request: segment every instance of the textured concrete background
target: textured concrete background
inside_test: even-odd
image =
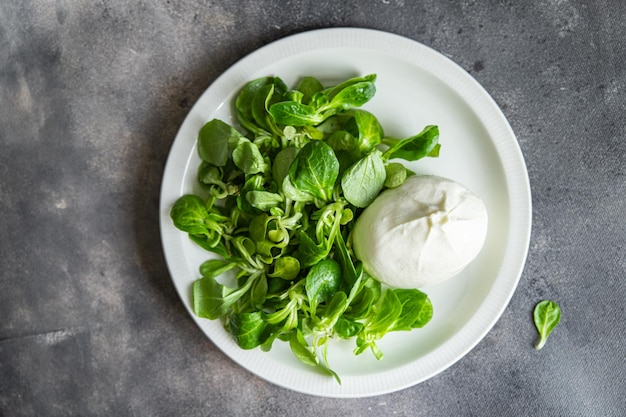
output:
[[[626,220],[626,19],[626,3],[619,0],[449,1],[368,0],[364,1],[244,1],[0,0],[0,321],[0,416],[365,416],[622,416],[626,397]],[[512,301],[495,327],[473,351],[445,372],[417,386],[393,394],[358,400],[323,399],[296,393],[268,384],[230,361],[195,327],[175,293],[162,256],[158,226],[159,187],[165,160],[178,127],[197,98],[219,74],[248,53],[272,41],[297,32],[329,26],[352,26],[382,29],[420,41],[449,56],[474,76],[498,102],[515,130],[527,163],[533,191],[533,234],[526,268]],[[533,304],[544,297],[559,300],[565,315],[545,349],[537,353],[531,346],[536,334],[530,317]]]

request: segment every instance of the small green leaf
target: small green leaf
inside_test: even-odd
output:
[[[355,336],[364,328],[363,324],[359,322],[346,319],[340,316],[335,325],[334,329],[339,337],[346,338],[350,338]]]
[[[402,306],[402,310],[400,315],[394,324],[392,330],[403,330],[407,331],[416,328],[420,328],[427,324],[431,319],[433,315],[433,307],[431,301],[425,293],[416,289],[393,289],[399,300]]]
[[[279,77],[263,77],[248,82],[242,89],[237,96],[235,103],[237,119],[244,128],[256,135],[263,135],[268,133],[266,123],[261,126],[256,122],[253,112],[253,106],[260,105],[262,109],[255,109],[257,115],[265,110],[265,100],[268,95],[266,89],[264,93],[260,91],[273,85],[273,90],[271,98],[281,97],[287,91],[287,87]],[[256,96],[261,96],[258,102]],[[265,112],[267,117],[270,115]]]
[[[312,266],[307,275],[305,283],[306,293],[312,310],[314,311],[319,304],[330,300],[338,290],[341,280],[341,267],[337,262],[331,259],[325,259]]]
[[[275,157],[272,163],[272,176],[276,183],[282,186],[284,180],[288,175],[289,169],[295,158],[300,149],[292,146],[290,146],[281,150]]]
[[[328,105],[334,108],[340,107],[343,111],[354,107],[360,107],[369,101],[375,94],[376,90],[374,82],[365,81],[365,82],[358,83],[348,87],[339,92],[332,100]]]
[[[250,175],[265,172],[267,169],[263,156],[257,146],[253,143],[247,140],[246,140],[239,143],[233,151],[232,156],[235,165],[239,168],[246,174]]]
[[[358,140],[358,146],[361,152],[368,153],[372,151],[375,147],[381,143],[384,136],[383,129],[378,120],[373,114],[364,110],[355,110],[353,119],[356,132],[351,132]]]
[[[320,81],[314,77],[309,76],[301,78],[296,86],[296,90],[302,92],[302,97],[301,102],[307,104],[310,102],[314,94],[319,92],[323,90],[324,88]]]
[[[204,277],[210,277],[214,278],[236,267],[237,263],[230,260],[220,259],[212,259],[208,260],[201,264],[200,268],[200,274]]]
[[[231,305],[236,299],[227,297],[232,290],[220,284],[212,277],[205,277],[195,281],[193,285],[193,304],[195,314],[201,317],[211,319],[216,319],[225,315],[228,311]]]
[[[216,166],[223,166],[227,164],[229,148],[234,144],[245,138],[239,132],[229,125],[222,121],[217,119],[213,119],[205,124],[200,130],[198,136],[198,152],[201,159]]]
[[[324,121],[324,117],[318,113],[311,106],[293,101],[284,101],[273,104],[269,108],[269,112],[277,124],[285,126],[300,126],[315,125]]]
[[[300,265],[299,260],[291,256],[283,256],[277,259],[276,259],[273,265],[273,272],[267,276],[280,278],[287,281],[295,279],[298,275],[300,271]]]
[[[407,175],[407,170],[403,165],[399,163],[393,162],[385,165],[386,177],[385,181],[384,186],[388,188],[395,188],[401,185],[406,181]]]
[[[350,203],[357,207],[366,207],[378,196],[384,185],[386,177],[385,167],[379,151],[376,150],[365,157],[359,160],[349,168],[342,176],[341,184],[344,196]]]
[[[331,242],[323,241],[318,244],[304,231],[301,230],[299,234],[299,242],[298,249],[295,256],[296,256],[300,263],[302,268],[306,268],[311,266],[328,257],[332,246]]]
[[[365,332],[373,336],[374,339],[380,339],[390,330],[402,313],[402,304],[396,293],[390,289],[384,291],[382,301],[378,305],[371,320],[365,325]]]
[[[228,323],[228,328],[230,333],[237,343],[242,349],[252,349],[262,344],[266,340],[265,330],[267,325],[263,319],[261,312],[256,311],[254,312],[235,313],[230,316]]]
[[[376,74],[371,74],[361,77],[357,77],[351,78],[340,83],[332,87],[330,87],[324,90],[323,91],[328,98],[332,99],[342,91],[356,84],[365,82],[374,83],[377,77]]]
[[[339,174],[339,163],[332,148],[323,141],[311,141],[297,154],[289,170],[289,177],[292,184],[301,191],[308,193],[324,201],[331,201],[334,186]]]
[[[544,346],[550,334],[559,323],[561,316],[561,310],[559,306],[556,302],[549,300],[544,300],[537,304],[534,309],[534,322],[539,334],[539,339],[535,347],[538,350]]]
[[[177,228],[193,235],[200,235],[207,234],[208,227],[206,221],[209,215],[203,199],[195,195],[190,194],[181,196],[172,207],[170,214],[174,224]]]
[[[439,134],[438,126],[427,126],[423,131],[416,135],[409,138],[398,141],[383,154],[383,159],[386,160],[397,158],[403,159],[409,161],[415,161],[430,155],[436,148],[438,144]]]
[[[271,207],[275,207],[284,201],[284,198],[279,194],[269,192],[267,191],[253,190],[246,193],[246,198],[251,206],[263,211],[269,211]]]

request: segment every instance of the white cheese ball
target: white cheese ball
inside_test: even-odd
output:
[[[366,208],[356,221],[352,237],[352,244],[356,257],[362,261],[365,271],[386,285],[397,288],[418,288],[441,282],[458,274],[478,255],[486,239],[488,223],[487,211],[482,200],[462,185],[452,180],[436,176],[411,176],[400,187],[384,191]]]

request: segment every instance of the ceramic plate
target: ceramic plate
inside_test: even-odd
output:
[[[183,302],[202,331],[230,358],[261,378],[283,387],[307,394],[332,397],[365,397],[401,390],[432,377],[454,364],[476,345],[494,325],[506,307],[518,283],[528,251],[531,221],[531,197],[527,171],[515,136],[503,114],[488,93],[464,70],[445,56],[415,41],[380,31],[351,28],[333,28],[301,33],[272,43],[243,58],[224,73],[208,88],[191,110],[175,138],[164,173],[160,205],[160,223],[165,257],[175,286]],[[434,318],[425,328],[412,331],[391,333],[378,343],[385,356],[378,362],[369,351],[357,357],[353,356],[354,341],[333,341],[329,350],[329,363],[342,379],[342,385],[300,363],[291,353],[286,343],[276,342],[270,352],[240,349],[231,339],[220,322],[197,318],[191,311],[191,285],[198,275],[198,266],[211,255],[196,247],[185,234],[174,228],[169,215],[170,208],[180,195],[196,191],[195,176],[200,162],[196,149],[197,133],[204,123],[216,117],[234,125],[231,104],[236,94],[247,81],[263,76],[277,75],[292,87],[300,76],[313,75],[328,85],[350,77],[377,73],[377,95],[363,107],[374,113],[390,136],[407,137],[419,132],[427,125],[436,124],[440,130],[441,153],[439,158],[427,158],[409,166],[418,173],[439,175],[459,181],[483,199],[489,214],[489,229],[485,246],[477,259],[459,275],[440,285],[425,288],[434,305]]]

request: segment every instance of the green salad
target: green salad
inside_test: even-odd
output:
[[[218,256],[209,256],[199,267],[200,278],[193,283],[193,310],[197,316],[213,320],[220,319],[240,348],[269,351],[276,340],[287,342],[295,356],[302,362],[341,381],[327,359],[329,341],[335,338],[354,339],[356,356],[369,349],[379,360],[384,356],[376,342],[389,332],[410,330],[424,326],[432,318],[433,308],[428,296],[419,290],[385,288],[365,271],[351,249],[350,234],[356,218],[384,189],[400,186],[413,173],[397,160],[415,161],[424,157],[437,157],[440,149],[438,126],[428,126],[415,136],[401,139],[385,136],[382,126],[373,114],[361,108],[376,92],[376,74],[348,79],[334,86],[325,86],[315,77],[302,77],[292,89],[278,77],[269,76],[249,81],[238,94],[234,104],[237,128],[217,119],[207,122],[198,133],[197,150],[202,161],[196,178],[204,191],[202,195],[182,195],[171,208],[171,217],[176,227],[187,233],[196,244]]]

